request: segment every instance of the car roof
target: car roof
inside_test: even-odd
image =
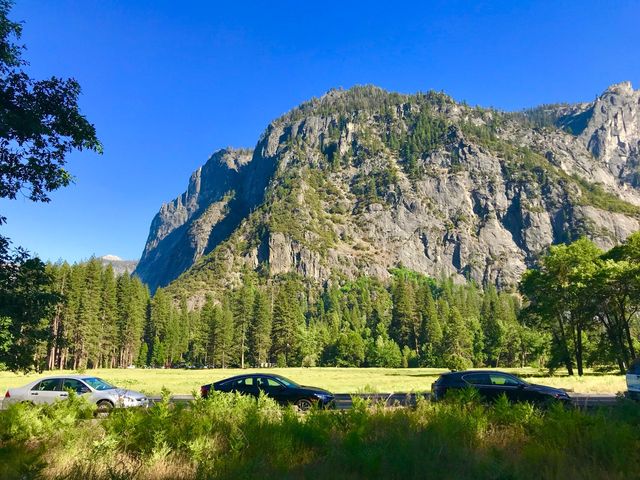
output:
[[[454,371],[442,374],[442,376],[461,376],[469,374],[500,374],[512,376],[517,376],[507,372],[497,370],[489,369],[473,369],[471,370]]]
[[[84,375],[72,374],[66,375],[62,374],[60,375],[56,375],[44,377],[42,377],[34,381],[37,381],[53,379],[75,379],[82,380],[92,378],[98,378],[94,375]]]
[[[85,380],[91,378],[97,378],[96,376],[90,375],[69,374],[69,375],[62,374],[58,375],[54,375],[42,377],[33,380],[26,384],[21,387],[13,387],[16,388],[23,388],[29,386],[35,385],[42,381],[47,380],[73,379],[80,380]]]
[[[215,384],[219,384],[251,377],[260,376],[278,378],[287,378],[280,375],[271,373],[263,372],[265,373],[259,372],[255,372],[251,373],[237,375],[216,381]]]

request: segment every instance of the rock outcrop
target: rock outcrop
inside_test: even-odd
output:
[[[513,114],[458,104],[444,94],[398,95],[373,87],[356,87],[347,91],[334,90],[295,109],[269,125],[253,151],[225,149],[214,154],[204,166],[192,175],[187,192],[162,207],[152,222],[149,238],[136,272],[152,289],[169,284],[196,300],[206,292],[236,282],[247,268],[271,277],[294,272],[319,283],[364,274],[387,278],[389,268],[400,265],[434,276],[451,275],[510,289],[548,246],[587,235],[604,248],[609,248],[640,228],[640,119],[640,95],[627,82],[610,87],[592,103],[548,106]]]

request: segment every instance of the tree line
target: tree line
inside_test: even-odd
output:
[[[185,297],[177,301],[161,288],[152,296],[138,278],[125,275],[115,276],[111,267],[93,259],[79,264],[49,264],[39,274],[38,290],[47,294],[51,305],[39,311],[36,306],[43,304],[37,297],[28,300],[34,307],[30,310],[32,332],[13,336],[1,358],[8,369],[40,369],[145,366],[164,367],[185,363],[219,368],[274,365],[281,366],[442,366],[464,368],[476,365],[513,366],[539,361],[544,354],[544,336],[518,322],[519,298],[490,287],[483,291],[472,283],[459,285],[448,279],[438,281],[402,268],[394,269],[392,282],[384,283],[372,277],[363,277],[338,285],[318,287],[293,274],[266,281],[253,272],[245,272],[241,286],[217,296],[208,295],[200,309],[189,310]],[[33,265],[24,264],[25,277],[31,278]],[[23,356],[14,353],[28,344]],[[26,321],[16,317],[16,324]]]
[[[250,270],[243,273],[240,287],[206,297],[200,309],[188,309],[187,298],[176,299],[161,288],[152,296],[138,278],[116,274],[95,258],[81,264],[44,264],[30,257],[3,272],[0,293],[0,366],[14,370],[143,366],[166,367],[185,364],[218,368],[258,366],[435,367],[453,368],[545,366],[583,375],[585,367],[618,368],[622,373],[637,357],[640,328],[640,232],[618,246],[604,253],[587,239],[551,247],[536,269],[526,271],[520,285],[520,294],[500,292],[490,285],[483,290],[473,282],[455,283],[450,277],[437,280],[403,268],[395,268],[388,283],[369,276],[320,286],[293,274],[267,279]]]

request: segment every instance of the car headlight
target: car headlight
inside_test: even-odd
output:
[[[143,402],[144,399],[140,399],[124,395],[120,397],[121,402],[125,405],[136,405]]]

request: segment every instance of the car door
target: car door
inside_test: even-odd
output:
[[[258,390],[255,384],[255,381],[253,377],[244,377],[233,381],[228,384],[230,385],[225,385],[223,391],[233,392],[237,392],[242,394],[251,395],[257,397],[258,395]]]
[[[77,379],[65,378],[62,384],[62,392],[61,397],[68,397],[68,392],[71,391],[75,392],[77,395],[81,395],[89,393],[91,391],[89,387],[83,382]]]
[[[245,377],[242,381],[242,389],[243,393],[253,396],[257,398],[259,395],[259,389],[257,383],[257,378],[253,376],[249,377]]]
[[[482,372],[477,372],[475,373],[466,374],[462,378],[462,380],[471,387],[477,389],[481,396],[486,400],[490,401],[494,399],[495,390],[491,388],[491,382],[488,373]]]
[[[56,378],[54,379],[46,379],[42,380],[33,386],[28,395],[28,401],[38,404],[46,403],[50,404],[59,399],[62,392],[60,386],[62,379]]]
[[[259,389],[269,396],[275,400],[280,403],[286,403],[289,399],[287,393],[287,388],[281,383],[272,377],[262,376],[257,378],[258,385]]]
[[[513,377],[500,373],[489,373],[490,385],[486,388],[493,390],[492,394],[492,398],[497,399],[500,395],[505,394],[508,400],[515,402],[529,400],[526,397],[526,393],[523,389],[523,384]]]

